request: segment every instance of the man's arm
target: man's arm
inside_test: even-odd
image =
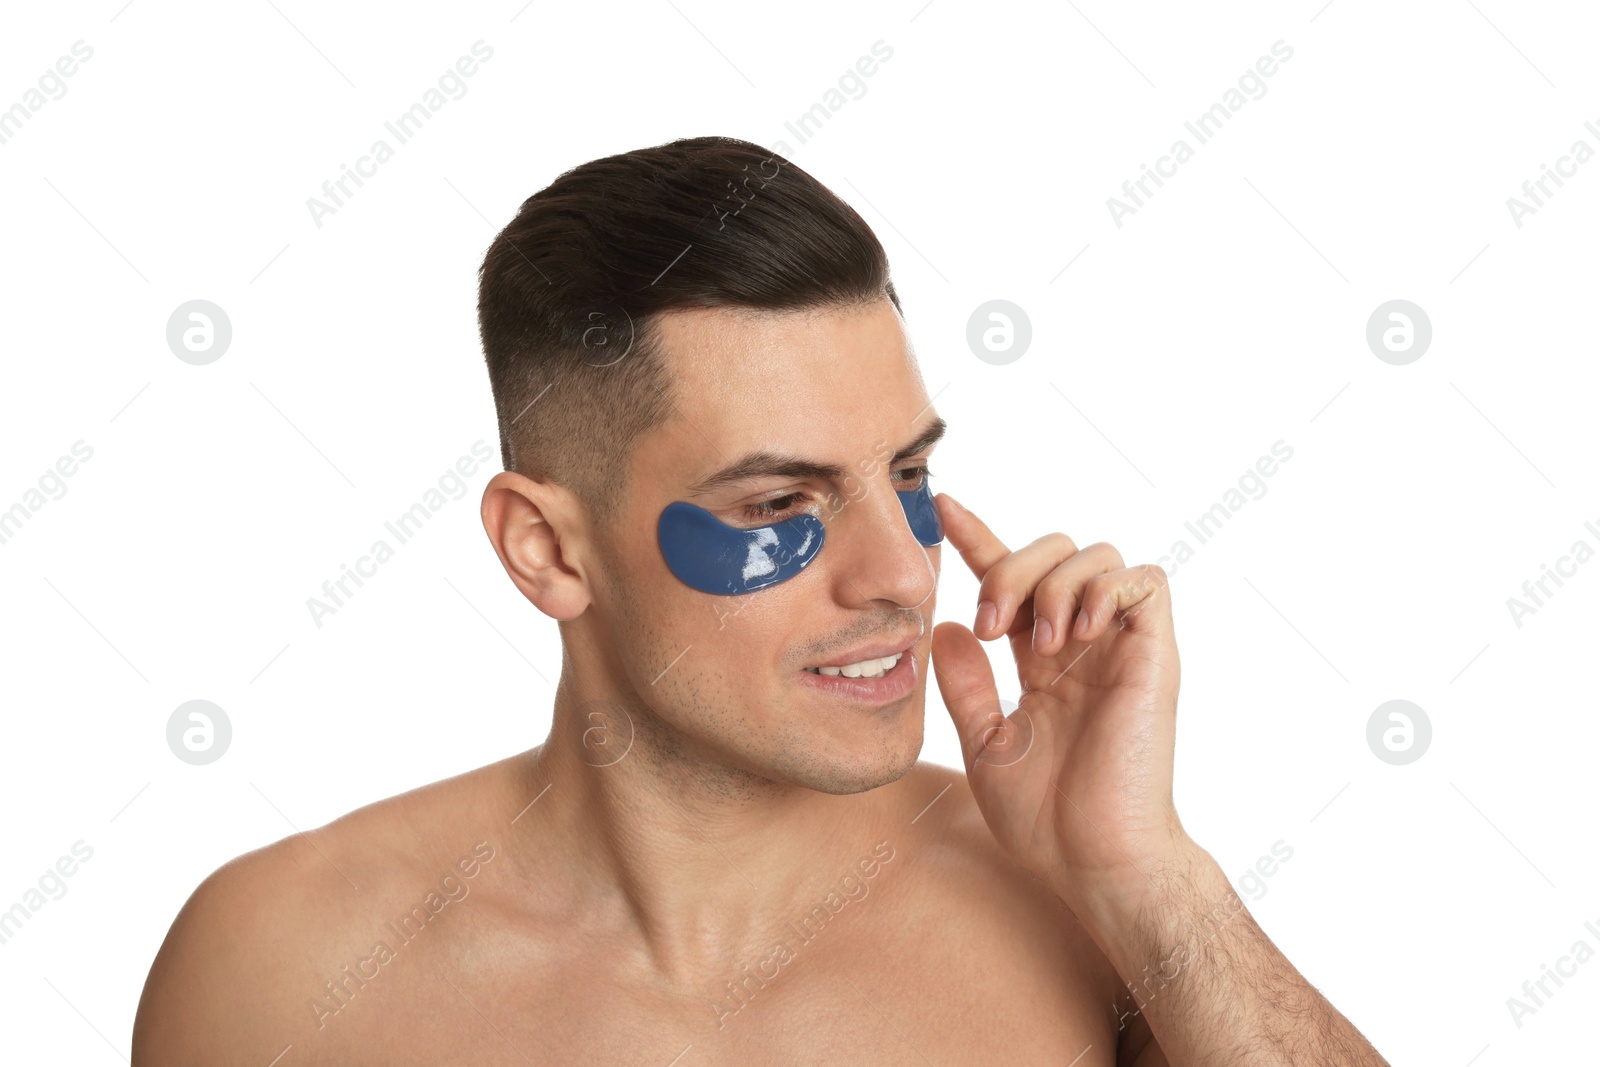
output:
[[[1123,1025],[1118,1067],[1207,1067],[1224,1064],[1245,1067],[1334,1064],[1355,1067],[1387,1067],[1386,1062],[1360,1032],[1310,984],[1261,930],[1213,857],[1190,841],[1158,881],[1114,900],[1103,898],[1085,909],[1084,924],[1125,982],[1118,1008]]]

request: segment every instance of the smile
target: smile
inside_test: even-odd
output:
[[[899,652],[886,657],[870,658],[859,662],[835,666],[808,667],[804,669],[811,673],[832,676],[875,678],[881,677],[892,669],[905,653]]]

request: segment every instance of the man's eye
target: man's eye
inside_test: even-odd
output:
[[[927,465],[920,465],[915,467],[903,469],[892,473],[891,478],[897,483],[895,489],[902,492],[913,489],[920,488],[923,480],[933,473]]]
[[[741,509],[746,518],[755,521],[767,523],[781,520],[792,507],[794,502],[801,499],[802,494],[791,493],[754,504],[745,506]]]
[[[790,513],[798,510],[796,506],[807,498],[804,493],[796,492],[753,504],[741,506],[740,512],[747,521],[762,524],[769,524],[793,517]],[[924,480],[933,474],[927,464],[914,467],[906,468],[891,473],[891,481],[895,490],[902,492],[920,488]]]

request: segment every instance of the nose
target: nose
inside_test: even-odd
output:
[[[827,540],[833,572],[837,577],[839,602],[852,605],[879,600],[900,608],[922,607],[932,595],[937,580],[936,547],[925,547],[918,539],[898,494],[886,478],[868,483],[861,492],[848,499],[828,523]]]

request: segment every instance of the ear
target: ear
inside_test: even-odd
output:
[[[537,482],[515,472],[503,471],[495,475],[486,486],[480,509],[485,530],[511,580],[540,611],[559,622],[579,617],[593,600],[587,583],[576,563],[577,547],[581,544],[579,510],[569,492],[548,482]]]

